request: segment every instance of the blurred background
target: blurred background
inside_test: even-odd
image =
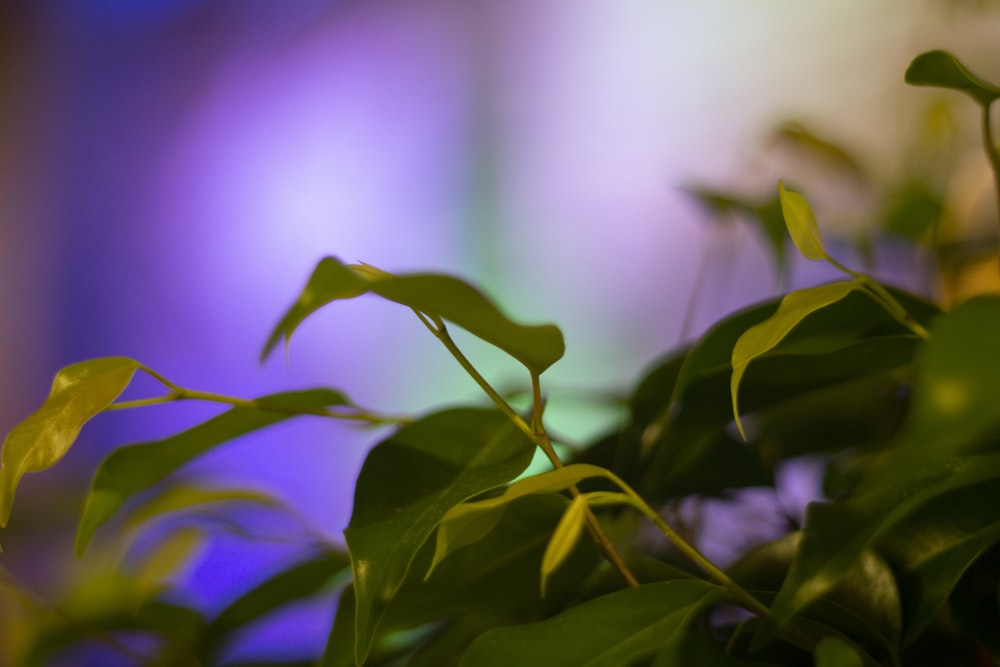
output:
[[[391,0],[5,0],[0,9],[0,426],[5,433],[40,404],[57,369],[75,361],[105,355],[131,356],[183,386],[249,397],[292,388],[332,385],[366,406],[392,413],[425,411],[439,404],[480,399],[476,388],[408,311],[367,298],[327,308],[297,332],[288,357],[257,364],[261,345],[322,255],[367,262],[393,272],[428,270],[457,274],[485,288],[516,320],[559,323],[567,337],[567,356],[547,374],[553,428],[571,439],[590,439],[620,416],[616,408],[569,389],[623,394],[654,357],[695,336],[724,313],[787,288],[833,277],[824,268],[791,259],[779,274],[767,241],[751,221],[721,213],[691,195],[692,188],[734,193],[762,203],[775,196],[777,178],[802,185],[844,260],[865,262],[891,281],[939,297],[951,287],[926,281],[920,254],[873,237],[866,226],[890,192],[918,179],[976,204],[951,216],[962,226],[993,215],[985,160],[975,149],[977,120],[972,104],[903,85],[902,74],[913,56],[932,47],[951,50],[983,77],[1000,80],[999,13],[987,3],[904,0],[647,2]],[[45,596],[66,584],[73,529],[90,476],[101,457],[118,444],[160,438],[218,412],[218,407],[180,404],[101,416],[88,425],[73,452],[53,470],[25,479],[3,540],[3,565]],[[376,434],[325,421],[297,420],[229,445],[197,464],[196,471],[269,491],[289,503],[311,530],[337,543],[349,518],[354,476]],[[180,577],[196,604],[215,609],[289,553],[288,544],[255,544],[235,535],[206,544]],[[260,633],[244,650],[322,647],[331,611],[327,600],[278,637]],[[527,381],[497,354],[462,338],[496,384],[515,390]],[[157,391],[150,383],[136,388],[136,397]]]

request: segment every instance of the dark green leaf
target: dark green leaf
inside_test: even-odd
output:
[[[931,327],[931,338],[918,356],[918,374],[914,389],[913,406],[907,425],[906,440],[910,448],[934,448],[940,451],[966,450],[979,438],[1000,426],[1000,412],[997,408],[997,398],[1000,394],[1000,355],[997,350],[1000,339],[1000,299],[993,297],[980,297],[961,304],[950,313],[935,320]]]
[[[713,584],[699,580],[677,580],[650,584],[624,590],[583,603],[545,621],[496,629],[481,635],[464,655],[460,665],[472,667],[507,667],[511,665],[543,664],[549,667],[617,667],[654,654],[672,642],[679,641],[690,622],[708,606],[726,599],[725,590]]]
[[[533,456],[533,445],[503,414],[498,411],[463,408],[433,414],[404,427],[371,450],[358,478],[353,514],[345,535],[351,554],[357,600],[357,660],[363,662],[385,607],[403,582],[416,553],[449,509],[481,492],[510,481],[528,466]]]
[[[7,523],[18,483],[24,474],[43,470],[55,464],[66,454],[86,422],[109,406],[125,389],[141,365],[136,361],[122,357],[107,357],[76,363],[60,370],[55,377],[49,396],[39,409],[15,427],[7,437],[2,448],[2,466],[0,470],[0,528]]]
[[[797,326],[807,317],[813,313],[841,300],[851,292],[860,288],[860,284],[855,281],[828,284],[794,291],[787,294],[782,300],[775,314],[767,320],[745,331],[736,342],[732,354],[732,369],[731,388],[733,413],[741,436],[746,437],[740,418],[738,399],[741,380],[750,362],[772,350]]]
[[[1000,87],[988,82],[973,74],[953,55],[940,49],[918,55],[911,63],[905,74],[905,81],[911,85],[936,87],[957,90],[973,97],[980,105],[987,106],[1000,97]]]
[[[76,554],[82,555],[97,529],[109,520],[130,497],[144,491],[190,461],[216,446],[245,434],[295,416],[290,410],[308,410],[345,404],[345,397],[339,392],[323,389],[269,395],[257,401],[262,404],[269,404],[286,411],[243,408],[234,408],[184,432],[159,441],[125,446],[111,453],[102,463],[96,472],[78,529],[76,543]]]
[[[311,313],[334,300],[353,298],[369,292],[391,301],[407,306],[427,315],[450,321],[508,353],[534,372],[539,374],[561,358],[565,350],[562,332],[554,325],[527,326],[516,323],[507,317],[479,290],[454,277],[437,274],[394,275],[366,266],[346,266],[331,256],[320,261],[301,296],[279,323],[267,341],[262,356],[266,357],[280,339],[289,339],[296,327]]]
[[[778,197],[762,203],[756,203],[736,196],[706,188],[692,187],[686,190],[712,212],[718,215],[733,213],[741,214],[757,227],[773,257],[776,270],[779,276],[783,274],[785,266],[785,250],[786,228]]]

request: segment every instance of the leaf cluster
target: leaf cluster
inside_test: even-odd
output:
[[[19,665],[43,665],[61,656],[109,653],[141,665],[234,665],[228,651],[270,614],[318,595],[337,607],[323,655],[274,659],[267,665],[562,666],[854,666],[1000,663],[1000,412],[995,401],[1000,392],[1000,298],[979,296],[948,310],[841,264],[828,249],[808,200],[780,183],[772,205],[755,206],[708,190],[696,193],[705,203],[759,215],[780,264],[788,236],[804,259],[830,263],[844,279],[797,290],[730,314],[692,343],[657,360],[634,382],[624,423],[563,459],[546,429],[542,374],[564,355],[563,335],[554,324],[525,325],[509,317],[484,292],[456,277],[436,274],[397,275],[330,257],[322,260],[264,345],[264,358],[316,311],[336,301],[370,295],[409,309],[480,386],[487,402],[412,416],[387,415],[358,406],[338,389],[318,388],[248,399],[185,388],[131,358],[87,360],[60,370],[43,405],[6,436],[0,470],[0,525],[6,525],[22,477],[54,466],[71,448],[84,424],[101,413],[188,399],[228,405],[226,412],[166,439],[120,447],[99,464],[86,498],[76,538],[76,554],[99,552],[93,572],[60,604],[42,601],[0,567],[0,600],[20,606],[25,620],[9,647]],[[171,576],[214,532],[248,533],[239,510],[257,506],[295,518],[278,500],[256,491],[185,482],[184,466],[215,447],[289,419],[337,419],[383,429],[359,473],[345,551],[304,529],[298,536],[301,556],[211,614],[178,600]],[[809,505],[803,520],[789,514],[779,535],[761,535],[732,562],[716,563],[700,549],[712,527],[692,525],[678,509],[699,502],[737,502],[750,487],[777,494],[776,473],[803,456],[822,464],[825,497]],[[997,165],[988,112],[1000,89],[974,75],[949,53],[919,55],[905,75],[909,83],[963,91],[985,110],[985,150]],[[468,331],[524,365],[531,405],[517,409],[484,378],[450,335],[450,325]],[[119,398],[139,372],[161,383],[164,394],[126,402]],[[550,470],[525,475],[537,450],[549,458]]]

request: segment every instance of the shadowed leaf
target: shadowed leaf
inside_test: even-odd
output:
[[[719,586],[700,580],[676,580],[649,584],[616,592],[581,604],[545,621],[496,629],[483,634],[471,646],[460,663],[463,667],[507,667],[511,665],[543,664],[549,667],[619,667],[653,655],[673,642],[680,642],[687,626],[705,607],[726,599],[726,591]]]
[[[129,498],[144,491],[179,468],[212,448],[250,432],[297,416],[291,412],[237,407],[184,432],[159,441],[131,445],[114,450],[100,465],[95,475],[78,528],[76,543],[76,554],[82,555],[98,527],[106,523]],[[307,410],[346,404],[346,398],[339,392],[326,389],[317,389],[276,394],[258,399],[258,403],[265,405],[269,403],[277,408]]]
[[[464,408],[435,413],[404,427],[370,452],[358,477],[353,514],[345,535],[351,554],[357,600],[357,660],[361,664],[368,654],[375,631],[388,603],[403,583],[415,555],[448,510],[472,496],[510,481],[528,466],[534,454],[533,444],[501,413],[491,410]]]

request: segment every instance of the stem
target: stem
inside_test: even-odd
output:
[[[994,177],[994,186],[997,202],[998,226],[1000,226],[1000,153],[993,135],[991,119],[991,109],[992,103],[983,105],[982,122],[982,129],[984,146]],[[1000,253],[998,253],[998,270],[1000,270]]]
[[[639,583],[627,566],[601,527],[598,520],[589,505],[584,505],[584,511],[588,530],[602,552],[615,569],[620,573],[630,587],[638,587]],[[542,400],[540,386],[540,377],[536,372],[531,371],[533,402],[533,412],[532,425],[536,443],[548,457],[554,468],[558,469],[564,467],[548,436],[544,427],[543,416],[544,405]],[[574,499],[582,494],[576,485],[571,485],[568,489]]]
[[[358,408],[353,412],[337,412],[323,408],[300,408],[219,394],[183,388],[168,382],[160,376],[156,378],[171,387],[171,393],[165,396],[117,402],[104,409],[108,411],[128,409],[159,405],[182,400],[199,400],[209,402],[221,403],[235,407],[294,415],[308,415],[343,420],[364,422],[370,425],[401,424],[411,421],[406,417],[380,415]]]
[[[930,333],[918,322],[908,312],[891,293],[875,280],[866,274],[853,271],[827,254],[826,260],[836,268],[858,280],[867,293],[876,300],[890,316],[924,340],[930,340]]]
[[[455,343],[448,332],[446,324],[440,317],[426,314],[413,308],[416,315],[427,328],[444,346],[501,411],[538,447],[545,453],[554,468],[562,468],[563,464],[554,449],[542,425],[542,406],[539,378],[532,370],[533,415],[530,426],[478,371]],[[592,511],[587,507],[585,511],[588,530],[602,552],[609,561],[619,571],[630,587],[638,587],[638,582],[625,564],[604,532]],[[581,493],[574,485],[570,490],[574,498]]]

